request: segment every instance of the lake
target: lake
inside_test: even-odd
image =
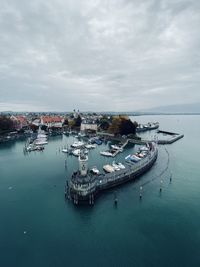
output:
[[[162,130],[184,133],[184,138],[171,145],[159,146],[159,155],[157,161],[150,171],[136,181],[101,194],[95,202],[95,206],[75,206],[64,198],[64,187],[66,180],[78,167],[78,159],[73,156],[67,156],[58,150],[63,146],[72,144],[77,138],[63,136],[51,137],[48,144],[43,152],[32,152],[27,155],[23,154],[24,141],[0,145],[0,267],[20,267],[101,266],[118,266],[155,267],[181,266],[179,267],[200,266],[200,170],[199,148],[200,126],[200,116],[173,115],[169,116],[139,116],[131,119],[140,122],[158,121]],[[104,144],[89,152],[89,167],[97,166],[101,171],[103,165],[114,160],[113,159],[100,156],[99,152],[108,148],[109,144]],[[137,146],[129,146],[125,151],[114,159],[123,163],[125,156],[137,150]],[[113,206],[113,194],[117,189],[118,207]],[[139,189],[143,184],[143,199],[139,199]],[[147,132],[142,136],[152,138],[155,132]],[[169,154],[169,167],[161,177],[160,174],[166,167]],[[163,181],[162,192],[159,192],[161,180]],[[170,183],[170,174],[172,174],[172,180]],[[67,163],[65,168],[65,158]]]

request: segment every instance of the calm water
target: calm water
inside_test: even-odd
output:
[[[27,157],[23,153],[24,141],[0,146],[0,267],[11,267],[92,266],[181,266],[200,266],[200,161],[199,156],[200,116],[143,116],[134,118],[139,122],[160,121],[160,129],[177,131],[185,134],[185,138],[171,145],[159,148],[159,157],[153,168],[136,182],[129,184],[117,189],[119,202],[117,208],[113,208],[113,191],[109,192],[100,196],[93,207],[75,207],[64,199],[64,184],[66,179],[78,166],[76,157],[67,157],[67,169],[65,169],[64,162],[66,155],[59,153],[58,147],[74,142],[73,138],[57,137],[50,139],[45,151],[37,153],[32,152]],[[89,153],[90,167],[95,165],[100,167],[110,160],[99,155],[99,151],[104,150],[108,145],[104,144]],[[159,173],[165,168],[167,161],[167,154],[164,147],[168,149],[170,156],[169,170],[162,176],[163,182],[163,193],[159,193],[160,180]],[[119,155],[118,159],[122,160],[130,152],[137,148],[129,147],[125,153]],[[139,186],[145,183],[142,202],[139,199]],[[171,171],[173,175],[172,183],[168,180]]]

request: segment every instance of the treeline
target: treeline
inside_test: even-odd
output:
[[[132,122],[129,118],[128,116],[119,115],[119,116],[106,117],[105,115],[101,120],[100,119],[99,125],[102,130],[106,131],[115,135],[127,135],[131,134],[135,135],[136,133],[136,129],[138,125],[138,123],[136,122]]]
[[[14,129],[14,125],[12,120],[9,118],[5,116],[0,116],[0,132],[5,132],[12,131]]]

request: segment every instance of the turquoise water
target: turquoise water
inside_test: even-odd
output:
[[[0,266],[4,267],[61,266],[178,266],[200,266],[200,256],[199,252],[200,244],[200,165],[199,154],[200,116],[143,116],[132,118],[140,122],[159,121],[161,129],[174,131],[185,134],[184,138],[171,145],[159,147],[159,158],[151,170],[137,181],[116,189],[119,201],[117,209],[113,205],[113,190],[101,195],[96,201],[94,207],[75,207],[64,199],[64,186],[66,179],[78,166],[76,157],[68,157],[59,151],[59,147],[72,143],[76,139],[64,137],[57,137],[51,138],[44,152],[31,153],[27,155],[23,154],[24,141],[0,146]],[[105,144],[89,152],[90,167],[95,165],[100,168],[107,162],[112,161],[99,155],[99,151],[104,150],[109,144]],[[167,155],[165,148],[168,150],[170,157],[169,170],[159,178],[159,174],[166,167]],[[119,155],[117,159],[121,161],[137,147],[129,147],[125,153]],[[143,183],[143,200],[139,201],[139,188]],[[163,179],[163,192],[159,194],[160,180]],[[172,171],[172,182],[168,179]],[[67,168],[65,168],[65,156],[67,160]],[[154,135],[154,133],[148,133],[144,135]]]

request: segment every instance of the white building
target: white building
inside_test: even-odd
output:
[[[81,128],[80,130],[84,132],[87,131],[92,131],[97,132],[98,127],[96,122],[94,121],[88,121],[84,120],[84,122],[83,120],[81,124]]]

